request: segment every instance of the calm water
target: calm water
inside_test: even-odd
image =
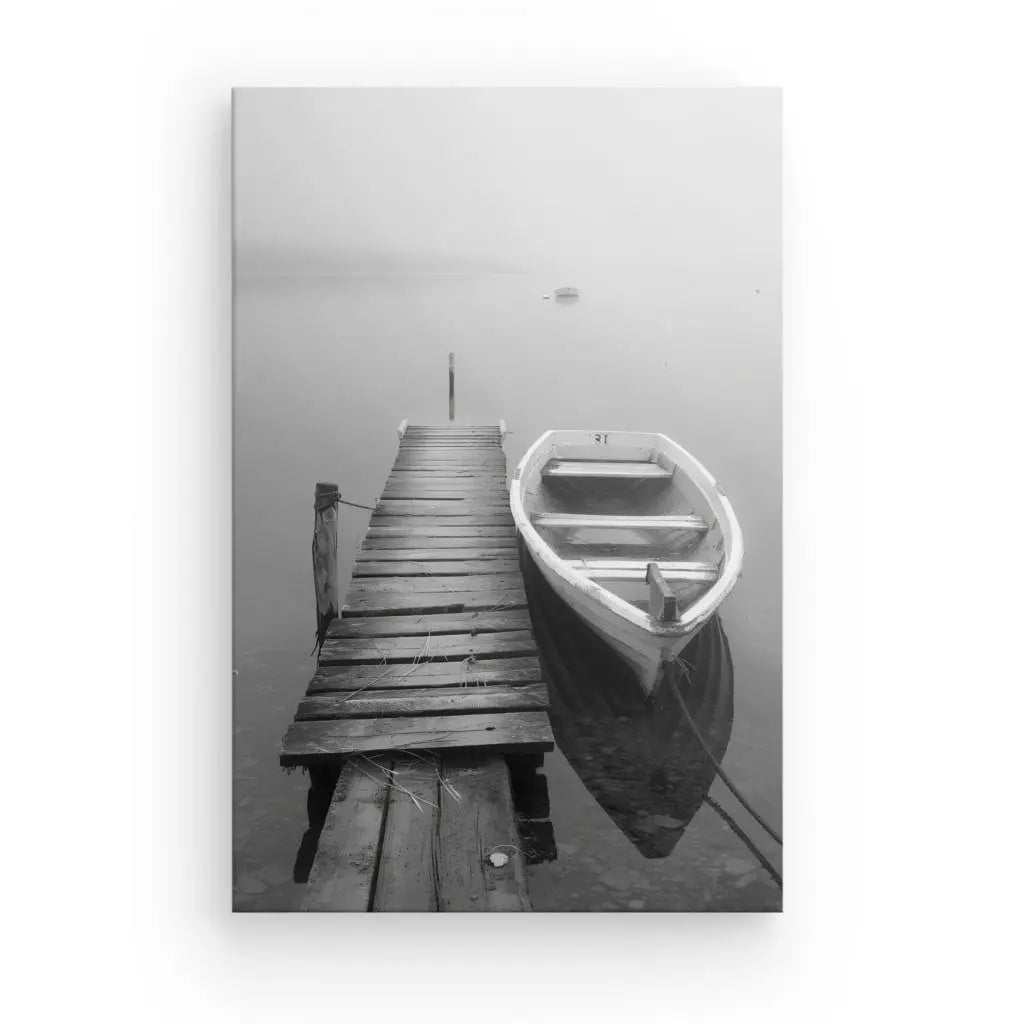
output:
[[[561,279],[548,275],[279,277],[239,278],[236,291],[235,514],[235,906],[242,910],[297,910],[304,888],[291,880],[306,823],[306,776],[277,767],[277,746],[313,670],[314,613],[310,558],[312,489],[317,480],[337,481],[346,499],[373,504],[392,466],[398,421],[447,421],[447,353],[456,352],[457,423],[508,423],[506,454],[511,468],[543,429],[660,430],[686,446],[725,484],[744,529],[747,553],[742,580],[721,611],[722,649],[701,655],[702,695],[691,711],[714,719],[709,742],[726,744],[723,766],[769,823],[781,825],[781,389],[778,277],[711,269],[706,277],[612,273]],[[601,703],[574,685],[583,671],[571,648],[554,652],[563,682],[552,694],[560,748],[544,760],[556,856],[529,868],[530,895],[536,910],[772,910],[781,904],[780,889],[711,804],[700,799],[707,780],[679,707],[654,713],[621,703],[612,683]],[[708,792],[780,870],[781,852],[716,778]],[[370,513],[345,507],[340,517],[339,556],[343,586]],[[582,298],[569,304],[541,298],[564,283],[580,288]]]

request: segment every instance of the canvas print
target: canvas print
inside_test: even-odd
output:
[[[767,89],[258,89],[233,93],[234,499],[234,910],[314,912],[768,912],[782,910],[781,659],[781,93]]]

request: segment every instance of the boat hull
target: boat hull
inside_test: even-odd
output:
[[[538,570],[555,593],[593,630],[602,637],[633,670],[642,689],[649,697],[657,689],[664,675],[666,665],[673,661],[702,628],[704,621],[699,622],[690,630],[669,636],[658,635],[625,619],[552,570],[540,559],[533,557]]]
[[[556,430],[546,432],[531,446],[515,470],[510,487],[510,507],[523,544],[551,589],[631,666],[645,694],[652,695],[665,675],[665,668],[700,631],[738,581],[743,557],[742,532],[722,486],[691,454],[663,434],[635,432]],[[690,584],[705,585],[691,600],[684,590],[681,609],[667,616],[650,612],[651,591],[637,592],[636,583],[645,584],[643,569],[653,561],[668,569],[662,584],[681,580],[670,571],[697,574],[707,566],[709,577],[690,578]],[[682,520],[696,520],[697,548],[687,540],[643,540],[643,519],[650,519],[650,530],[681,530]],[[583,520],[572,540],[558,539],[557,530],[573,526],[572,519]],[[598,539],[581,540],[578,530],[596,529]],[[682,562],[691,554],[705,561]],[[608,541],[607,530],[617,533],[615,541]],[[670,587],[678,599],[681,589]]]

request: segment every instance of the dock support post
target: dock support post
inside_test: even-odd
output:
[[[455,391],[454,362],[454,353],[450,351],[449,356],[449,420],[453,422],[455,415]]]
[[[317,643],[322,646],[329,624],[339,614],[337,539],[337,512],[336,501],[340,496],[337,484],[317,482],[314,501],[314,529],[312,552],[317,618]]]

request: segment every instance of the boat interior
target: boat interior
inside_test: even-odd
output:
[[[693,480],[661,450],[648,447],[558,444],[523,487],[524,510],[543,541],[572,568],[642,610],[654,614],[648,565],[656,562],[663,584],[675,599],[673,609],[658,618],[676,618],[718,580],[725,555],[724,536],[711,504]]]

